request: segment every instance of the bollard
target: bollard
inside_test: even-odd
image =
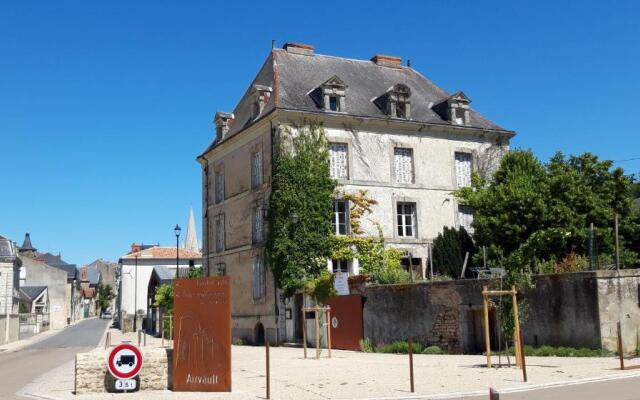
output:
[[[266,399],[270,399],[270,360],[269,351],[270,347],[269,346],[269,342],[268,337],[265,343],[266,355]]]
[[[138,347],[140,347],[141,343],[141,332],[139,329],[137,333],[138,335],[137,334],[138,338]]]
[[[620,365],[620,369],[623,370],[625,369],[624,362],[623,346],[622,342],[621,323],[619,320],[617,323],[617,343]]]
[[[490,388],[489,400],[499,400],[499,392],[498,392],[492,388]]]
[[[411,338],[409,338],[408,341],[409,366],[410,372],[410,389],[413,394],[415,392],[414,387],[414,379],[413,358],[413,342]]]

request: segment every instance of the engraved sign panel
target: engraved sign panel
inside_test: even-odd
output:
[[[174,288],[174,318],[173,391],[192,391],[231,392],[231,328],[230,283],[228,276],[176,280]]]

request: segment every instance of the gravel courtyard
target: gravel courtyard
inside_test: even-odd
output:
[[[310,399],[358,399],[407,397],[412,395],[409,390],[408,355],[376,354],[333,350],[331,359],[326,358],[326,350],[320,360],[304,359],[302,349],[280,347],[271,349],[271,398],[287,400]],[[523,383],[521,370],[514,368],[488,369],[483,366],[484,356],[431,355],[414,355],[415,395],[431,395],[475,392],[486,396],[489,387],[498,388],[513,388],[525,385],[570,381],[595,377],[640,374],[640,370],[630,371],[619,371],[617,358],[579,358],[527,357],[528,384]],[[178,399],[182,400],[222,398],[227,399],[265,399],[265,352],[263,347],[233,346],[233,393],[175,393],[167,391],[142,392],[130,394],[101,394],[73,395],[73,363],[67,364],[45,375],[27,388],[26,393],[47,398],[83,400],[87,399],[133,398]],[[639,360],[630,360],[629,364],[636,363],[640,364]],[[311,349],[310,356],[315,354]]]

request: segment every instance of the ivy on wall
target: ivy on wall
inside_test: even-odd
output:
[[[267,217],[268,231],[266,246],[266,260],[273,274],[277,285],[287,297],[303,289],[308,281],[320,276],[321,272],[326,269],[326,261],[331,255],[333,231],[332,223],[333,199],[336,183],[330,176],[328,156],[328,146],[322,124],[311,122],[287,131],[278,138],[274,156],[272,175],[272,190]]]

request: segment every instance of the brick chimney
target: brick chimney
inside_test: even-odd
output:
[[[377,54],[377,55],[372,56],[371,61],[378,65],[390,67],[394,67],[398,68],[401,67],[401,59],[400,57],[385,55]]]
[[[283,49],[290,53],[300,54],[307,55],[313,55],[314,53],[314,46],[306,44],[296,43],[289,43],[289,42],[284,44]]]

